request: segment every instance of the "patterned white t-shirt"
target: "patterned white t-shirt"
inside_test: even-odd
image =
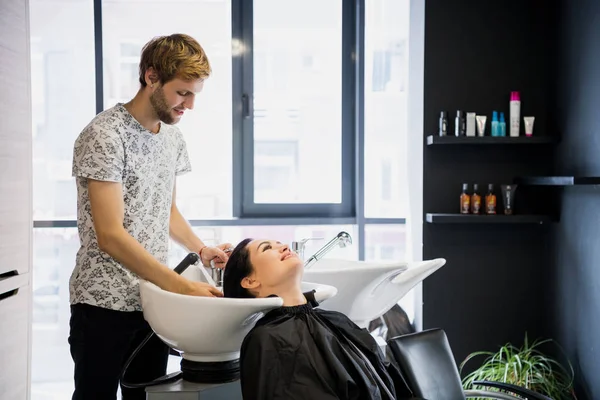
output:
[[[166,264],[168,256],[170,214],[175,176],[191,170],[185,141],[179,128],[162,123],[159,133],[154,134],[145,128],[120,103],[97,115],[81,133],[74,144],[72,175],[76,178],[78,218],[77,222],[80,241],[80,248],[76,256],[76,264],[70,279],[70,304],[84,303],[120,311],[141,311],[138,277],[99,248],[92,219],[88,190],[88,179],[121,183],[124,197],[124,229],[151,254],[161,262]]]

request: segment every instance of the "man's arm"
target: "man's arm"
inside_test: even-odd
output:
[[[136,240],[126,231],[123,225],[124,213],[124,206],[122,188],[121,183],[88,179],[88,190],[91,206],[91,212],[94,223],[94,227],[100,249],[105,252],[140,277],[153,283],[165,290],[178,293],[189,293],[195,291],[190,282],[157,260]]]

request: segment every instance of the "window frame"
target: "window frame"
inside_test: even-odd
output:
[[[253,91],[253,0],[231,0],[232,22],[232,116],[232,208],[233,219],[188,220],[191,226],[315,225],[349,224],[356,225],[357,237],[354,242],[358,247],[359,260],[365,260],[365,225],[406,224],[406,218],[365,218],[364,199],[364,96],[365,0],[342,0],[342,120],[341,144],[342,148],[341,185],[342,202],[338,204],[316,204],[304,203],[282,204],[255,204],[254,199],[254,144],[252,95]],[[93,0],[94,22],[96,113],[104,111],[102,0]],[[64,228],[77,226],[76,220],[34,220],[33,228]]]
[[[233,164],[234,199],[237,203],[233,215],[239,218],[288,217],[299,218],[348,218],[356,215],[355,153],[356,131],[356,121],[353,117],[357,108],[356,97],[358,60],[354,55],[356,51],[356,0],[342,0],[342,59],[341,72],[342,76],[341,113],[342,117],[341,132],[342,159],[341,172],[341,203],[255,203],[254,198],[254,154],[253,85],[254,69],[253,46],[253,1],[232,0],[232,37],[239,42],[244,50],[239,56],[234,57],[233,90],[234,111],[233,116],[234,135],[233,139],[239,151],[234,153]]]

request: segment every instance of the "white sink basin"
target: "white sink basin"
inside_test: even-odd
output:
[[[158,337],[171,347],[182,353],[182,357],[191,361],[208,362],[230,361],[238,359],[241,344],[245,336],[265,312],[281,306],[283,302],[281,298],[242,299],[188,296],[165,291],[148,281],[140,280],[141,300],[145,318]],[[336,295],[336,288],[326,285],[303,282],[302,287],[304,291],[316,290],[315,299],[320,302]],[[204,277],[196,265],[192,265],[181,274],[187,278],[196,281],[205,281]]]
[[[387,312],[396,304],[415,286],[445,264],[445,259],[437,259],[418,262],[377,262],[355,261],[325,258],[317,262],[304,271],[304,280],[336,287],[338,291],[336,297],[329,300],[320,308],[342,312],[360,327],[366,328],[370,321],[378,318]]]

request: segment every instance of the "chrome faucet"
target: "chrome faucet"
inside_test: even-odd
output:
[[[323,238],[314,237],[312,238],[305,238],[299,241],[295,241],[291,242],[291,250],[295,252],[299,257],[301,259],[304,261],[304,254],[306,242],[310,240],[322,240]]]
[[[215,283],[216,287],[222,287],[223,283],[223,278],[224,270],[216,267],[214,262],[215,260],[214,259],[210,261],[211,277]],[[234,249],[235,248],[231,247],[223,250],[227,255],[230,255]]]
[[[340,248],[344,248],[352,244],[352,239],[350,235],[345,231],[341,231],[331,240],[327,243],[320,249],[312,255],[309,259],[305,261],[304,265],[305,269],[310,268],[313,264],[319,260],[332,250],[337,244]]]

